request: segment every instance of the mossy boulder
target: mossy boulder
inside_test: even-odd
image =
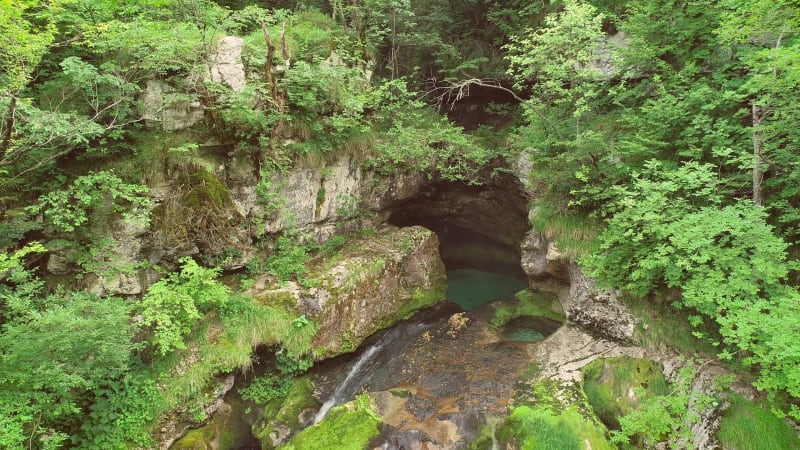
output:
[[[606,439],[607,430],[592,412],[579,385],[551,379],[530,381],[520,381],[520,387],[510,408],[508,417],[502,423],[490,422],[468,448],[477,449],[491,448],[494,442],[504,448],[543,449],[575,449],[610,450],[616,448]]]
[[[333,408],[322,421],[303,430],[286,443],[277,448],[287,450],[326,450],[331,449],[354,450],[363,450],[368,448],[370,442],[379,435],[381,420],[370,403],[369,395],[362,395],[352,402]]]
[[[262,444],[262,449],[269,449],[274,448],[283,443],[290,433],[298,428],[307,414],[313,414],[320,406],[314,396],[312,382],[310,376],[303,376],[293,380],[288,395],[284,398],[278,399],[263,407],[261,414],[262,418],[253,427],[254,434]]]
[[[670,389],[663,374],[661,365],[649,359],[641,358],[615,357],[595,360],[585,366],[582,370],[584,381],[584,390],[592,407],[601,420],[610,428],[619,430],[619,423],[617,417],[625,415],[637,408],[644,400],[651,397],[669,394]]]
[[[419,309],[430,306],[445,298],[446,284],[445,268],[439,255],[439,244],[435,233],[421,227],[396,228],[388,227],[378,230],[374,235],[354,238],[337,254],[309,263],[306,277],[311,287],[304,287],[292,282],[282,284],[259,281],[255,284],[263,288],[253,296],[263,302],[294,303],[297,314],[304,314],[320,327],[313,344],[316,359],[320,360],[355,350],[367,337],[409,316]]]

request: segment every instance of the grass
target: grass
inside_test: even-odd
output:
[[[530,205],[529,220],[533,228],[544,235],[547,239],[555,242],[562,255],[572,260],[577,260],[584,256],[595,253],[599,247],[597,237],[601,227],[597,220],[579,213],[568,211],[566,207],[560,206],[554,201],[540,200]]]
[[[214,386],[213,380],[216,375],[233,371],[237,369],[248,370],[252,363],[252,350],[260,345],[270,345],[279,346],[296,355],[305,355],[311,351],[311,343],[317,331],[316,325],[311,322],[302,324],[296,321],[296,317],[285,311],[271,306],[255,304],[250,298],[241,296],[237,301],[242,302],[235,313],[235,318],[222,320],[214,315],[210,315],[205,319],[205,323],[188,342],[194,342],[185,350],[173,354],[161,361],[154,370],[160,374],[159,382],[167,410],[184,406],[188,402],[200,397],[201,401],[205,391]],[[205,396],[211,395],[207,391]]]
[[[728,396],[730,406],[723,415],[720,429],[717,436],[723,448],[739,450],[791,450],[800,448],[800,438],[797,433],[785,420],[778,417],[767,408],[753,403],[739,395],[732,393]]]
[[[705,359],[713,359],[719,351],[710,341],[696,337],[692,332],[699,331],[708,336],[713,336],[716,332],[709,327],[692,328],[689,322],[689,312],[680,310],[656,302],[643,299],[622,298],[621,299],[627,304],[634,316],[639,317],[639,322],[634,332],[634,338],[635,342],[646,348],[660,351],[674,349],[685,355],[693,355]]]

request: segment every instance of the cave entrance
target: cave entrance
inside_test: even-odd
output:
[[[529,227],[527,219],[527,198],[517,178],[506,174],[502,174],[479,186],[450,182],[432,182],[416,196],[394,205],[390,213],[389,222],[398,226],[421,225],[435,232],[439,239],[441,256],[446,268],[448,283],[447,298],[457,303],[465,310],[470,310],[494,300],[509,298],[515,293],[528,287],[528,280],[520,265],[520,243]]]

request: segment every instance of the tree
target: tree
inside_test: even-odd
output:
[[[108,386],[123,377],[130,368],[133,348],[132,341],[134,330],[130,318],[131,304],[119,298],[101,299],[86,293],[75,293],[62,297],[51,297],[46,308],[40,311],[34,311],[5,325],[0,336],[0,403],[4,418],[0,420],[0,442],[8,448],[56,448],[66,437],[77,429],[83,418],[84,408],[92,402],[93,392]]]

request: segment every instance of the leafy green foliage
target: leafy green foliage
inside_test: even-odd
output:
[[[529,29],[521,36],[512,37],[512,42],[507,45],[509,66],[508,73],[520,84],[526,79],[534,82],[533,88],[537,98],[535,102],[573,105],[575,117],[580,117],[589,109],[591,100],[600,94],[600,85],[590,81],[600,81],[604,76],[592,64],[598,55],[598,51],[603,35],[601,28],[604,17],[592,4],[575,1],[566,1],[563,11],[547,16],[544,27],[535,30]]]
[[[288,394],[293,382],[293,378],[282,374],[268,374],[257,378],[246,387],[239,390],[244,400],[251,401],[260,405],[265,405],[273,400],[286,397]]]
[[[282,281],[287,281],[292,278],[296,278],[299,282],[303,283],[307,272],[305,264],[308,258],[308,248],[294,238],[287,236],[279,236],[275,253],[266,260],[265,267],[268,272],[276,276]]]
[[[6,409],[0,430],[2,442],[11,446],[18,444],[21,430],[28,438],[37,440],[36,447],[53,448],[69,434],[75,432],[82,421],[84,408],[91,403],[95,393],[110,388],[130,370],[134,347],[131,342],[135,331],[130,319],[131,305],[122,299],[112,297],[103,299],[86,293],[74,293],[68,296],[49,298],[45,310],[34,311],[5,325],[0,336],[0,381],[0,404]]]
[[[181,271],[170,275],[152,285],[142,300],[141,305],[144,325],[153,328],[152,344],[159,354],[164,355],[175,349],[185,348],[184,336],[191,331],[203,314],[215,307],[224,307],[230,296],[228,288],[218,281],[219,269],[208,269],[201,267],[189,257],[180,260],[183,265]]]
[[[668,441],[671,446],[687,446],[691,448],[693,444],[693,435],[690,427],[701,420],[700,413],[710,406],[716,400],[710,396],[701,392],[692,392],[691,384],[696,375],[696,369],[686,366],[680,370],[672,391],[669,395],[650,397],[641,404],[639,408],[619,418],[621,431],[611,430],[611,441],[620,444],[636,439],[646,446],[651,446],[659,442]]]
[[[127,219],[133,219],[146,223],[151,201],[145,195],[149,190],[144,186],[127,183],[111,172],[103,171],[78,177],[66,189],[49,192],[40,198],[38,204],[29,208],[29,212],[33,214],[43,213],[48,222],[60,231],[70,233],[84,226],[91,218],[101,221],[108,220],[113,213],[120,213]]]
[[[478,141],[445,118],[437,115],[409,91],[405,82],[396,81],[380,86],[371,100],[376,106],[383,105],[377,113],[376,122],[385,130],[379,134],[374,148],[375,154],[369,164],[375,167],[379,172],[388,173],[407,170],[416,170],[426,172],[430,177],[437,176],[449,181],[463,181],[469,183],[478,183],[476,175],[479,169],[494,159],[504,155],[504,148],[488,148],[481,145]]]
[[[143,373],[133,372],[120,381],[109,383],[109,386],[94,392],[94,400],[81,427],[83,432],[79,440],[81,448],[129,448],[131,443],[144,447],[151,446],[155,443],[150,435],[150,428],[160,413],[161,397],[154,380]]]
[[[794,396],[800,395],[800,385],[796,381],[798,372],[795,345],[785,339],[785,333],[791,333],[800,311],[800,294],[783,283],[793,265],[787,262],[787,244],[773,233],[773,228],[767,224],[765,210],[745,202],[723,207],[720,183],[709,168],[690,163],[674,170],[666,170],[658,164],[651,164],[648,171],[633,179],[631,187],[617,189],[617,201],[610,206],[614,213],[600,237],[602,252],[584,260],[593,275],[643,296],[663,287],[681,289],[681,297],[675,306],[693,309],[717,322],[722,343],[727,346],[721,353],[722,358],[732,358],[732,352],[747,351],[744,363],[761,366],[760,378],[757,384],[761,389],[786,390]]]

